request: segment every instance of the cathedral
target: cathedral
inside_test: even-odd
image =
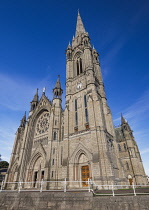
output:
[[[40,99],[38,95],[38,88],[31,102],[30,110],[28,118],[24,115],[17,130],[9,167],[5,180],[5,182],[24,182],[23,188],[38,188],[38,183],[42,180],[45,182],[44,189],[58,188],[61,181],[66,180],[69,188],[84,188],[88,186],[87,180],[90,179],[96,184],[101,185],[132,185],[132,183],[139,185],[143,185],[147,183],[146,176],[138,147],[134,138],[133,133],[128,123],[122,115],[121,118],[121,126],[114,128],[111,111],[107,103],[101,71],[98,53],[91,44],[89,35],[86,31],[78,11],[75,37],[73,37],[72,42],[66,49],[66,95],[65,110],[62,109],[62,96],[63,92],[60,81],[59,75],[53,90],[53,98],[51,102],[47,97],[44,89]],[[8,183],[6,187],[15,189],[15,186]]]

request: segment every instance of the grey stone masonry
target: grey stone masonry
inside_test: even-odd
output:
[[[21,192],[20,193],[14,192],[1,192],[0,195],[0,209],[3,210],[48,210],[46,209],[55,210],[79,210],[77,209],[84,210],[120,210],[145,210],[149,209],[149,197],[148,195],[138,196],[123,196],[113,197],[103,196],[99,197],[99,196],[94,197],[92,193],[86,192],[65,192],[67,193],[61,192]]]

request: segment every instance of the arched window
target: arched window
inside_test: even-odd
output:
[[[82,63],[82,59],[80,58],[78,58],[76,62],[77,72],[77,76],[83,72]]]
[[[82,59],[80,57],[80,75],[82,72]]]
[[[77,99],[75,99],[75,125],[78,126],[78,110],[77,103]]]
[[[85,94],[84,96],[84,103],[85,111],[85,115],[86,123],[88,123],[88,114],[87,103],[87,99]]]
[[[79,75],[79,61],[77,59],[77,75]]]
[[[54,165],[54,160],[53,158],[52,165]]]

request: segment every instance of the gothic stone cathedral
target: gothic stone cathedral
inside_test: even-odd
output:
[[[103,185],[120,184],[146,184],[146,177],[138,148],[130,127],[126,120],[121,115],[121,127],[114,128],[110,109],[107,104],[97,51],[91,45],[89,36],[85,29],[79,13],[78,12],[75,38],[73,36],[72,45],[69,44],[66,51],[66,97],[65,110],[63,110],[61,105],[62,101],[61,97],[63,92],[61,88],[60,79],[59,77],[53,90],[54,97],[52,101],[47,98],[44,91],[39,101],[37,91],[31,103],[31,107],[28,119],[26,121],[26,115],[22,118],[21,123],[17,131],[11,158],[10,164],[5,181],[8,182],[15,182],[19,181],[28,182],[33,182],[24,184],[24,188],[34,188],[38,187],[38,181],[55,181],[52,186],[58,186],[58,181],[66,179],[69,183],[69,188],[78,187],[83,187],[87,186],[86,181],[91,178],[95,183]],[[46,189],[49,189],[49,183],[46,183]]]

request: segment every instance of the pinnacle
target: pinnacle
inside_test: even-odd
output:
[[[76,38],[79,34],[81,34],[85,32],[85,30],[80,14],[78,9],[77,23],[76,28],[76,35],[75,33]]]
[[[63,92],[62,88],[61,90],[60,76],[59,74],[58,77],[54,90],[53,88],[54,98],[60,98],[60,100]]]
[[[37,87],[36,94],[34,96],[33,100],[34,102],[38,102],[38,89]]]
[[[126,122],[125,118],[123,116],[121,112],[121,124],[125,124]]]
[[[58,89],[61,88],[60,77],[60,75],[58,75],[58,77],[55,87],[56,88]]]

